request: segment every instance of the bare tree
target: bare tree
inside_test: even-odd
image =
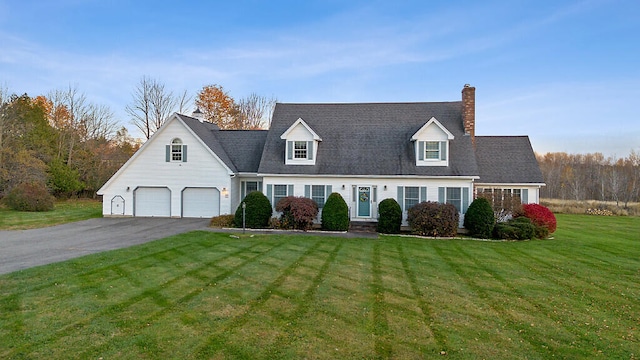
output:
[[[277,100],[274,98],[268,98],[258,95],[255,93],[251,93],[248,97],[241,99],[238,104],[241,128],[244,129],[255,129],[268,128],[270,124],[272,114]]]
[[[187,113],[189,104],[193,100],[192,96],[188,94],[187,90],[184,90],[180,95],[177,100],[178,108],[177,112],[183,114]]]
[[[2,156],[3,142],[3,138],[5,119],[5,108],[9,101],[9,94],[6,85],[0,85],[0,168],[4,167],[3,166]]]
[[[104,105],[89,104],[87,112],[82,122],[84,133],[84,140],[86,141],[92,139],[102,139],[111,140],[115,133],[117,128],[117,123],[114,119],[114,114],[108,106]]]
[[[171,91],[166,90],[165,85],[159,81],[151,78],[147,76],[143,76],[135,89],[133,96],[133,102],[126,106],[125,110],[131,116],[131,121],[143,134],[148,139],[161,127],[169,116],[178,108],[181,113],[186,107],[187,103],[191,100],[186,91],[179,96],[175,96]]]

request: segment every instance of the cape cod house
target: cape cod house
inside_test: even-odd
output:
[[[330,193],[339,192],[349,205],[351,221],[376,221],[378,203],[385,198],[395,198],[404,210],[422,201],[436,201],[454,204],[462,216],[478,191],[508,192],[519,197],[523,203],[537,203],[543,179],[527,136],[475,136],[475,88],[465,84],[461,101],[405,103],[276,104],[270,129],[258,131],[238,130],[222,130],[198,116],[175,114],[97,191],[103,198],[103,215],[108,216],[209,217],[234,212],[246,194],[252,191],[262,191],[274,205],[281,198],[292,195],[312,198],[322,207]]]

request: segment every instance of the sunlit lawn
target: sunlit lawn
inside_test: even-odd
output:
[[[441,357],[464,359],[514,359],[571,358],[634,359],[640,356],[640,218],[625,217],[613,218],[561,215],[555,240],[516,242],[485,242],[466,240],[434,240],[383,236],[379,240],[275,235],[233,238],[229,234],[194,232],[142,245],[0,276],[0,358],[110,359],[117,358],[194,358],[299,359],[382,358],[415,359]]]
[[[26,229],[50,226],[93,218],[102,217],[102,201],[83,199],[81,200],[75,200],[59,201],[55,203],[55,208],[53,211],[41,212],[23,212],[11,210],[4,206],[0,206],[0,230],[11,230]]]

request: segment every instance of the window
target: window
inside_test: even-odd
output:
[[[312,200],[314,200],[320,209],[324,207],[324,204],[326,200],[326,187],[323,185],[313,185],[312,184],[311,189]]]
[[[288,186],[286,185],[273,185],[273,204],[274,208],[276,204],[282,199],[288,196],[287,192]]]
[[[166,145],[166,162],[187,162],[187,145],[184,145],[181,139],[175,137],[170,144]]]
[[[416,166],[448,166],[447,155],[448,145],[448,141],[417,141],[417,159]]]
[[[171,145],[171,160],[174,161],[182,161],[182,141],[179,139],[173,139]]]
[[[420,200],[419,187],[405,187],[404,190],[404,209],[405,211],[412,207],[420,202]]]
[[[461,188],[446,188],[446,199],[445,201],[446,203],[454,205],[458,211],[459,212],[461,212],[462,206]]]
[[[425,159],[428,160],[440,160],[440,142],[432,141],[428,141],[426,142],[425,143]]]
[[[307,142],[305,141],[294,141],[294,159],[307,159]]]
[[[242,201],[245,197],[245,196],[254,191],[262,191],[262,182],[260,181],[241,181],[240,196],[240,200]]]
[[[316,161],[313,161],[314,155],[314,141],[306,141],[297,140],[293,141],[286,141],[286,158],[285,163],[291,165],[314,165]]]

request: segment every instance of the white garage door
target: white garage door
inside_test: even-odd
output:
[[[220,214],[219,208],[220,202],[220,194],[217,188],[185,188],[182,193],[182,217],[190,217],[205,218],[217,216]]]
[[[171,193],[169,189],[165,187],[139,187],[134,192],[134,204],[135,202],[134,216],[149,217],[171,217]]]

